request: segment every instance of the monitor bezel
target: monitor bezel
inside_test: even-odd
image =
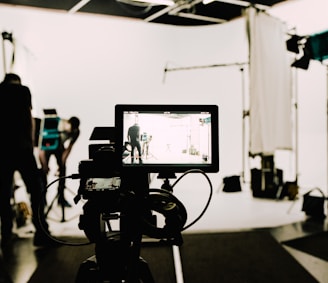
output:
[[[208,173],[214,173],[219,171],[219,107],[216,105],[170,104],[117,104],[115,107],[115,127],[117,136],[115,144],[115,150],[117,154],[118,161],[121,169],[129,169],[138,168],[150,173],[163,173],[161,174],[180,173],[193,169],[198,169]],[[212,158],[212,162],[208,164],[202,164],[180,163],[172,164],[170,163],[166,164],[145,163],[141,165],[132,165],[122,162],[122,155],[124,147],[124,123],[123,119],[125,111],[134,112],[187,112],[207,112],[211,113],[211,133],[212,141],[211,146]]]

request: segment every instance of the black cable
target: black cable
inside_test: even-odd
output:
[[[213,193],[213,187],[211,182],[209,178],[205,172],[201,170],[197,169],[192,169],[185,172],[173,183],[172,188],[173,189],[178,183],[184,177],[188,174],[193,173],[199,173],[203,175],[204,175],[208,182],[210,187],[210,193],[207,201],[204,208],[201,212],[198,217],[197,217],[191,222],[187,225],[183,227],[181,231],[183,231],[191,227],[192,226],[201,219],[207,210],[211,201]],[[74,246],[82,246],[91,244],[93,243],[89,241],[84,243],[77,243],[62,241],[57,239],[51,235],[46,228],[42,226],[42,222],[40,218],[40,205],[39,207],[39,218],[41,225],[41,227],[47,236],[55,242],[63,245]],[[74,179],[79,178],[79,174],[73,174],[73,175],[61,177],[58,178],[47,185],[41,197],[41,201],[43,201],[43,197],[44,197],[49,187],[53,185],[55,183],[62,179],[72,178]],[[158,190],[152,189],[153,192]]]
[[[184,227],[183,227],[182,231],[183,231],[189,228],[201,219],[201,218],[205,213],[208,208],[209,205],[212,198],[213,192],[213,187],[211,182],[209,178],[205,172],[199,169],[192,169],[185,172],[173,183],[172,188],[184,177],[188,174],[193,173],[200,173],[205,176],[210,186],[210,192],[209,197],[206,204],[204,208],[198,217],[197,217],[189,224]]]
[[[46,215],[47,219],[51,220],[55,222],[62,222],[62,220],[59,220],[54,218],[50,218],[48,215],[48,214],[51,210],[55,201],[58,197],[58,194],[53,200],[48,208]],[[72,216],[72,217],[68,219],[66,218],[64,222],[69,222],[78,217],[79,217],[79,214],[78,214],[74,216]],[[76,193],[70,189],[66,187],[65,186],[65,190],[70,192],[73,195]],[[64,178],[67,178],[72,177],[70,176],[66,177]],[[56,180],[59,181],[59,180],[60,179]],[[59,217],[58,214],[57,216]]]
[[[43,221],[41,221],[41,209],[41,205],[39,205],[38,213],[38,217],[41,228],[48,238],[57,243],[62,245],[73,246],[83,246],[93,244],[93,243],[89,241],[84,243],[78,243],[63,241],[56,238],[51,235],[48,230],[43,225]],[[48,188],[57,182],[62,179],[69,179],[67,178],[77,179],[79,175],[77,174],[73,174],[68,176],[63,176],[56,179],[51,182],[46,186],[44,191],[41,193],[41,197],[40,202],[41,204],[45,199]],[[44,211],[42,212],[43,214],[44,212]]]

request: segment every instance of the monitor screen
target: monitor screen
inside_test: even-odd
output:
[[[218,137],[218,107],[214,105],[128,105],[120,104],[115,106],[115,127],[117,132],[116,151],[120,154],[119,161],[123,168],[142,168],[149,172],[184,172],[190,169],[199,169],[205,172],[216,172],[219,170]]]

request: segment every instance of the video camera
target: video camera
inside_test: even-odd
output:
[[[200,170],[204,172],[215,172],[219,171],[218,152],[218,107],[213,105],[120,105],[115,106],[115,127],[96,127],[89,140],[97,140],[108,141],[105,143],[89,145],[89,159],[81,161],[79,165],[80,187],[75,202],[78,202],[81,197],[88,200],[83,208],[84,212],[80,217],[79,228],[84,231],[90,241],[96,243],[96,252],[94,263],[100,273],[96,276],[118,282],[139,282],[135,278],[143,278],[143,282],[154,282],[146,263],[140,257],[140,249],[143,236],[164,240],[173,245],[183,245],[181,233],[187,220],[187,213],[185,207],[173,194],[173,189],[168,182],[168,178],[175,178],[175,173],[193,170]],[[159,173],[159,178],[166,179],[161,189],[149,189],[149,173]],[[88,275],[85,266],[81,266],[77,282],[90,282],[82,280]],[[154,212],[164,215],[165,222],[163,227],[159,227]],[[112,229],[110,222],[115,219],[119,221],[119,231]],[[86,268],[90,269],[90,261]]]

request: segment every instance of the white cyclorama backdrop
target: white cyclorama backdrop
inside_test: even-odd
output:
[[[106,16],[79,14],[72,15],[35,9],[25,9],[0,5],[1,31],[12,32],[16,42],[16,62],[14,71],[20,74],[24,84],[28,85],[32,91],[35,116],[42,117],[42,108],[55,108],[60,117],[67,118],[74,115],[81,119],[81,135],[69,158],[67,174],[77,173],[79,161],[88,158],[89,137],[95,126],[114,126],[114,105],[123,103],[186,104],[217,104],[219,108],[220,130],[219,134],[220,160],[220,173],[210,175],[215,189],[219,186],[223,177],[236,174],[242,174],[242,113],[243,75],[246,75],[246,97],[248,97],[247,67],[243,73],[238,66],[198,69],[163,73],[165,67],[202,66],[216,64],[230,64],[248,61],[248,52],[245,19],[239,19],[225,24],[197,27],[180,27],[146,23],[140,21]],[[325,151],[325,128],[322,123],[325,119],[325,74],[319,64],[313,63],[308,71],[300,73],[300,104],[299,108],[300,122],[300,175],[299,182],[301,186],[325,186],[325,166],[322,156]],[[282,159],[277,160],[277,166],[285,171],[287,176],[294,177],[294,161],[289,152],[282,152]],[[6,44],[7,57],[10,58],[10,45]],[[4,73],[0,68],[0,78]]]

